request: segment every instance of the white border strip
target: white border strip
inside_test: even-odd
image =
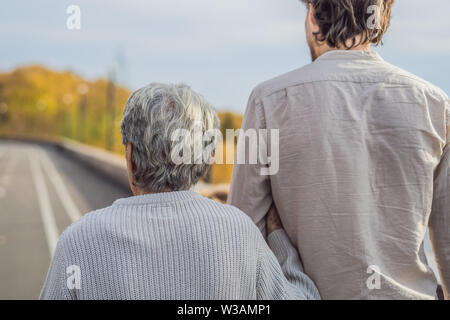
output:
[[[59,232],[56,223],[54,214],[52,209],[48,191],[40,163],[40,158],[38,153],[34,149],[28,153],[29,158],[32,176],[35,186],[40,209],[41,217],[43,224],[48,247],[51,259],[52,258],[59,236]]]
[[[41,150],[39,152],[43,167],[47,174],[55,189],[57,194],[60,199],[63,206],[65,210],[72,222],[74,222],[81,218],[81,213],[79,209],[73,200],[61,176],[56,168],[46,153]]]

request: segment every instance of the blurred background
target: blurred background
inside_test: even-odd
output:
[[[37,298],[47,270],[55,241],[61,232],[84,213],[110,204],[117,198],[130,195],[122,174],[123,167],[120,122],[125,102],[131,91],[152,82],[184,82],[203,95],[219,112],[222,130],[240,127],[249,94],[258,83],[309,63],[310,57],[304,34],[305,6],[297,0],[229,0],[225,1],[195,0],[185,1],[165,0],[127,1],[107,0],[35,1],[2,1],[0,9],[0,299]],[[394,6],[391,28],[384,40],[384,46],[375,49],[384,59],[424,78],[450,93],[450,18],[450,2],[445,0],[397,0]],[[214,165],[206,179],[199,184],[198,192],[225,201],[233,165]],[[436,268],[428,241],[425,245],[431,267]],[[227,146],[225,152],[232,152],[235,146]]]

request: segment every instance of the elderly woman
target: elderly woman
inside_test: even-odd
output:
[[[140,89],[132,94],[127,102],[121,127],[123,136],[130,184],[134,196],[116,201],[109,207],[89,213],[68,228],[60,237],[46,281],[41,294],[41,299],[306,299],[320,298],[312,281],[303,273],[299,257],[281,228],[275,212],[269,213],[268,230],[268,241],[273,251],[269,248],[259,230],[245,214],[236,208],[205,198],[189,190],[206,172],[210,163],[211,151],[200,161],[195,158],[195,139],[187,138],[200,129],[202,134],[218,128],[219,120],[214,110],[202,97],[184,85],[168,85],[155,83]],[[214,143],[213,139],[204,139],[203,147]],[[176,137],[182,132],[182,143]]]

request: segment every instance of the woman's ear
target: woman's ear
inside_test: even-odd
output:
[[[132,148],[133,148],[131,143],[127,143],[125,149],[125,158],[126,156],[127,165],[133,164],[132,163]]]
[[[129,172],[129,174],[131,177],[135,169],[135,164],[134,164],[132,156],[133,152],[133,146],[131,143],[127,143],[125,149],[125,155],[127,164],[127,168]]]
[[[131,143],[127,143],[125,147],[125,154],[127,169],[127,171],[129,183],[130,188],[133,194],[135,195],[139,194],[138,190],[135,185],[134,178],[134,174],[135,166],[132,159],[132,155],[133,147]]]

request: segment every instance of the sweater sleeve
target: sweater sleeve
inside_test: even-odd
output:
[[[257,299],[266,300],[264,299],[275,300],[281,299],[292,300],[315,300],[320,299],[320,295],[313,281],[303,272],[303,268],[297,250],[293,247],[284,230],[280,229],[271,233],[268,237],[268,242],[272,250],[264,242],[260,247],[260,252],[257,275]]]
[[[70,275],[66,273],[68,265],[66,262],[65,249],[64,245],[63,234],[59,240],[55,250],[53,258],[50,265],[44,285],[41,291],[39,299],[42,300],[71,300],[75,298],[71,293],[71,291],[68,286],[67,280]]]

